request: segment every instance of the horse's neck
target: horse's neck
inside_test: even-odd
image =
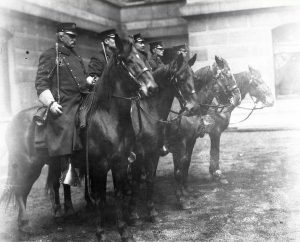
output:
[[[213,76],[212,69],[211,70],[210,66],[206,66],[201,68],[195,72],[195,89],[197,92],[204,89],[212,80]]]
[[[239,72],[241,73],[234,74],[234,78],[235,78],[237,83],[237,87],[239,88],[241,95],[241,99],[243,100],[248,92],[249,92],[249,87],[251,76],[249,72],[245,71],[243,72]]]
[[[163,119],[167,118],[173,102],[175,93],[173,88],[170,83],[170,70],[169,72],[170,65],[165,65],[164,67],[160,68],[155,72],[153,74],[155,80],[158,85],[159,85],[160,89],[159,93],[153,97],[149,99],[149,103],[150,102],[152,107],[157,107],[151,111],[154,112],[159,116],[159,118]]]

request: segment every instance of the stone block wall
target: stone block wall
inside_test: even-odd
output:
[[[192,5],[183,7],[181,12],[187,20],[188,24],[189,44],[191,52],[198,54],[198,61],[194,68],[197,69],[201,67],[213,63],[215,55],[219,55],[226,59],[229,63],[233,72],[234,73],[247,70],[249,64],[261,71],[264,80],[274,89],[274,71],[273,48],[272,29],[284,23],[300,21],[299,16],[299,8],[287,6],[281,7],[271,7],[262,9],[255,5],[243,5],[241,0],[238,5],[231,5],[235,8],[240,7],[239,11],[230,11],[227,4],[239,1],[229,0],[227,1],[214,1],[207,4],[207,8],[203,7],[204,3],[198,5],[194,1],[190,1]],[[245,4],[250,1],[244,1]],[[197,12],[197,5],[199,8]]]

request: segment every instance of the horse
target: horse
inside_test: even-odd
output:
[[[242,101],[245,97],[247,93],[255,103],[261,102],[265,107],[273,106],[274,102],[273,96],[271,91],[267,84],[263,80],[259,71],[250,66],[248,71],[241,72],[234,75],[238,87],[241,93],[241,99]],[[232,109],[226,112],[226,110],[222,110],[219,112],[213,108],[209,108],[208,113],[215,119],[215,126],[209,133],[211,143],[210,152],[210,162],[209,171],[213,179],[223,184],[227,184],[228,182],[226,178],[222,173],[220,169],[219,163],[220,149],[220,140],[222,132],[227,128],[230,122],[231,112],[234,110]],[[217,98],[214,103],[217,105],[225,105],[226,103],[221,99]],[[250,114],[256,109],[254,108]],[[239,108],[239,106],[236,107]]]
[[[178,55],[170,63],[160,68],[153,73],[156,82],[159,86],[159,93],[152,97],[141,101],[133,110],[133,119],[136,123],[135,127],[136,139],[136,147],[135,151],[137,155],[136,160],[133,164],[132,169],[132,178],[135,185],[130,205],[131,211],[130,219],[134,223],[139,222],[139,216],[136,211],[137,192],[141,181],[140,178],[144,170],[146,177],[146,194],[148,217],[151,222],[158,221],[157,212],[153,203],[154,181],[156,169],[160,155],[160,149],[164,142],[164,130],[166,125],[169,121],[167,120],[174,98],[177,97],[184,111],[179,116],[183,115],[183,113],[194,113],[198,108],[194,86],[193,73],[191,67],[194,63],[196,59],[196,54],[188,61],[184,60],[183,55]]]
[[[90,140],[86,140],[85,143],[89,142],[89,153],[95,157],[95,153],[100,152],[93,142],[97,141],[97,137],[92,134],[91,130],[100,128],[109,121],[112,124],[120,124],[119,120],[115,120],[114,117],[122,116],[124,119],[129,115],[130,107],[127,102],[115,98],[116,94],[126,97],[135,93],[136,96],[149,96],[158,88],[152,75],[145,66],[145,64],[139,56],[137,51],[129,40],[116,37],[117,55],[112,58],[105,69],[105,73],[97,85],[92,99],[95,100],[95,107],[88,130]],[[7,188],[1,196],[1,201],[8,201],[14,195],[19,206],[18,223],[18,227],[21,232],[30,232],[28,216],[26,212],[26,207],[27,197],[34,183],[40,175],[42,167],[47,163],[50,165],[49,170],[58,165],[48,155],[47,149],[37,149],[35,146],[35,124],[32,119],[37,108],[33,107],[20,112],[14,117],[7,130],[6,141],[8,147],[9,159],[9,167],[7,183]],[[120,133],[128,123],[125,123],[122,130],[118,127],[118,131],[112,129],[112,134],[108,133],[103,134],[107,138],[113,138],[113,141],[118,143],[113,146],[106,145],[102,147],[111,152],[116,150],[116,145],[120,144]],[[61,205],[59,203],[59,198],[54,191],[54,186],[58,190],[59,184],[55,184],[55,178],[51,187],[50,185],[51,201],[54,209]],[[78,153],[78,157],[73,157],[80,159],[83,155]],[[79,166],[84,166],[83,162],[79,162]],[[100,112],[103,117],[99,117]],[[124,232],[127,232],[125,228]]]
[[[201,111],[198,115],[188,116],[183,116],[179,122],[173,122],[168,126],[167,133],[167,143],[170,151],[173,155],[174,170],[175,184],[176,184],[175,191],[178,206],[182,209],[186,209],[190,208],[189,202],[186,198],[189,193],[189,188],[187,184],[188,172],[192,154],[197,137],[203,137],[203,131],[201,127],[202,123],[207,123],[208,128],[205,132],[209,132],[214,128],[214,123],[210,116],[201,117],[205,115],[211,103],[215,97],[221,97],[226,100],[226,104],[230,103],[229,108],[238,105],[240,102],[240,93],[238,89],[233,75],[231,74],[229,66],[226,60],[215,55],[215,62],[212,67],[208,66],[201,68],[194,73],[195,87],[201,107]]]

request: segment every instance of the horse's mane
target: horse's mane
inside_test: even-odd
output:
[[[175,52],[173,48],[166,48],[164,49],[164,53],[162,57],[163,58],[161,58],[164,64],[168,64],[174,60],[176,56],[176,50]]]
[[[110,102],[112,95],[112,91],[113,91],[115,87],[115,83],[114,78],[110,78],[111,70],[111,69],[116,61],[116,55],[113,55],[110,59],[108,63],[105,67],[103,72],[100,78],[97,82],[94,88],[95,88],[93,93],[90,94],[93,96],[92,99],[91,109],[95,109],[99,108],[108,110],[110,106]],[[113,73],[111,74],[115,74],[117,73]]]
[[[249,86],[249,82],[250,78],[249,73],[246,71],[242,71],[244,72],[241,72],[234,74],[234,77],[236,81],[237,86],[240,90],[241,95],[242,99],[244,98],[248,91]]]
[[[213,76],[213,73],[210,66],[206,66],[201,68],[194,73],[194,77],[195,83],[194,82],[195,88],[195,90],[198,91],[202,89],[203,87],[207,85]]]
[[[152,74],[154,78],[158,85],[162,85],[163,84],[162,81],[165,81],[166,77],[164,76],[168,73],[169,73],[170,68],[170,64],[166,64],[168,65],[164,65],[156,69]]]

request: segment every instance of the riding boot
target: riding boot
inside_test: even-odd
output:
[[[213,118],[209,115],[203,115],[205,116],[201,116],[199,120],[199,124],[197,132],[200,138],[204,137],[205,133],[209,133],[213,128],[215,124],[215,122]]]
[[[61,175],[60,182],[63,184],[73,186],[79,186],[80,184],[79,176],[78,175],[75,169],[70,156],[64,156],[60,158],[61,166]]]

